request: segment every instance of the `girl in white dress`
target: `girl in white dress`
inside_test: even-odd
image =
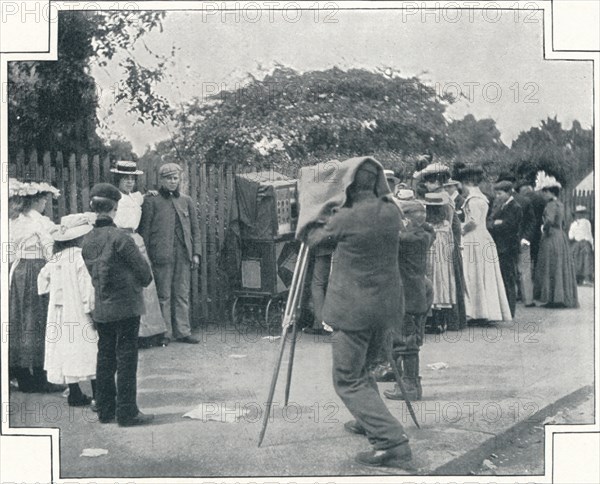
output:
[[[84,235],[92,230],[95,217],[93,213],[65,215],[61,220],[60,229],[53,233],[54,243],[54,254],[51,260],[43,267],[38,276],[37,285],[39,294],[49,294],[44,367],[49,382],[56,384],[67,384],[69,388],[68,402],[69,406],[82,406],[91,404],[92,399],[81,391],[79,382],[90,380],[94,394],[97,353],[97,334],[90,316],[94,306],[94,291],[91,279],[81,254],[81,245]]]
[[[121,192],[122,196],[118,204],[117,212],[114,221],[115,225],[130,232],[140,251],[150,265],[143,238],[136,232],[140,222],[144,197],[140,192],[135,190],[136,177],[144,173],[137,169],[136,163],[132,161],[118,161],[111,171],[116,174],[115,184]],[[139,347],[144,348],[157,345],[167,346],[168,342],[163,336],[167,329],[162,315],[154,280],[143,291],[145,307],[145,314],[141,316],[139,335]]]

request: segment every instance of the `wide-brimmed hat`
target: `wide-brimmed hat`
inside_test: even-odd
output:
[[[14,178],[9,178],[9,198],[16,197],[24,197],[33,196],[41,194],[52,194],[53,198],[58,198],[60,191],[51,185],[45,182],[24,182]]]
[[[133,161],[121,160],[116,162],[114,167],[109,170],[113,173],[127,175],[140,175],[145,173],[137,168],[137,163]]]
[[[544,171],[539,171],[536,175],[535,191],[537,191],[552,188],[562,188],[562,186],[554,176],[548,174]]]
[[[428,165],[422,170],[414,173],[413,176],[414,179],[419,180],[423,179],[423,177],[434,175],[447,174],[449,175],[450,169],[447,165],[437,162]]]
[[[577,205],[575,209],[575,213],[581,213],[588,212],[588,208],[585,206],[581,205]]]
[[[513,183],[507,180],[503,180],[494,184],[494,190],[497,190],[507,192],[511,192],[513,189]]]
[[[426,196],[424,201],[426,205],[435,206],[442,206],[446,204],[447,202],[446,198],[440,193],[428,193],[424,195]]]
[[[450,178],[450,179],[446,181],[443,185],[445,187],[456,186],[460,185],[460,181]]]
[[[92,230],[96,219],[96,214],[91,212],[84,212],[86,213],[71,214],[62,217],[58,230],[54,231],[52,235],[55,241],[67,241],[76,239],[83,236]]]

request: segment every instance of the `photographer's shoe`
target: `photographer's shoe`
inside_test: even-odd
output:
[[[363,465],[373,467],[393,467],[408,470],[412,469],[412,453],[408,441],[397,446],[383,450],[370,450],[372,451],[358,453],[355,458],[356,462]]]

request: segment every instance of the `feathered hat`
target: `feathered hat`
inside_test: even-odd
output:
[[[554,176],[549,175],[544,171],[538,171],[536,175],[535,190],[538,191],[548,188],[561,188],[562,186]]]

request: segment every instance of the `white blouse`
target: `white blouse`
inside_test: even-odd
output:
[[[8,251],[10,264],[17,259],[44,259],[48,260],[52,257],[53,251],[53,240],[52,233],[58,229],[58,226],[51,221],[48,217],[42,215],[36,210],[30,210],[28,213],[19,215],[16,219],[9,222],[9,240],[11,245]]]
[[[581,219],[577,219],[573,221],[570,227],[568,237],[569,235],[569,239],[576,241],[589,241],[593,247],[594,243],[592,232],[591,224],[589,220],[583,218]]]
[[[122,196],[118,204],[117,211],[114,221],[115,225],[121,228],[131,229],[135,231],[138,227],[141,219],[142,210],[142,206],[144,198],[140,192],[133,192],[129,194],[122,193]]]

